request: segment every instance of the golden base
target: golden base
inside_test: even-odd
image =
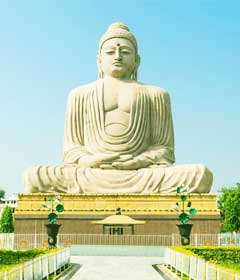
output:
[[[178,196],[174,194],[61,194],[57,193],[56,195],[61,195],[61,202],[64,206],[65,210],[61,215],[67,215],[71,214],[78,215],[111,215],[115,213],[116,208],[121,207],[122,214],[133,215],[171,215],[176,216],[177,213],[174,209],[176,202],[179,202],[181,208],[181,203]],[[32,194],[19,194],[19,199],[17,207],[15,211],[15,216],[20,215],[47,214],[48,210],[42,207],[45,197],[48,199],[51,194],[37,193]],[[192,207],[197,208],[198,216],[205,215],[219,215],[219,210],[217,207],[216,198],[216,194],[191,194],[190,199],[192,203]]]
[[[59,217],[58,223],[62,224],[61,233],[102,233],[102,226],[92,224],[92,220],[100,220],[115,213],[116,208],[120,207],[122,215],[127,215],[135,219],[146,221],[146,225],[136,225],[135,230],[135,234],[167,234],[177,233],[178,215],[181,213],[174,210],[177,201],[181,205],[178,195],[173,194],[81,194],[53,194],[61,196],[61,202],[66,210],[62,213],[58,213]],[[19,199],[17,207],[15,211],[15,232],[20,233],[41,233],[45,232],[44,224],[48,223],[47,218],[49,213],[48,209],[42,207],[45,196],[48,200],[51,194],[35,193],[37,194],[19,194]],[[192,217],[190,222],[194,224],[193,233],[218,233],[220,230],[220,215],[216,200],[216,194],[191,194],[192,207],[197,209],[197,215]]]

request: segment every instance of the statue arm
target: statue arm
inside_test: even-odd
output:
[[[119,155],[118,153],[104,154],[98,153],[94,155],[87,151],[84,145],[84,105],[85,91],[78,88],[69,94],[66,116],[65,130],[64,137],[64,164],[71,165],[76,165],[80,167],[86,168],[91,167],[98,167],[106,162],[118,159]]]
[[[84,135],[83,130],[84,128],[83,123],[84,115],[83,117],[84,111],[84,94],[79,92],[79,90],[73,90],[70,94],[68,100],[66,115],[65,127],[64,140],[64,164],[78,164],[79,159],[89,154],[84,146]]]
[[[145,152],[138,156],[139,158],[148,162],[152,165],[171,165],[175,162],[174,149],[174,134],[172,117],[171,108],[170,96],[166,91],[161,90],[154,92],[151,107],[152,105],[151,112],[151,144]]]
[[[138,156],[136,158],[144,162],[148,163],[148,166],[152,166],[159,165],[169,166],[173,164],[175,161],[174,155],[174,151],[170,148],[168,147],[164,147],[157,145],[149,147],[149,149]]]

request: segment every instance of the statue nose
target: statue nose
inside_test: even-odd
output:
[[[115,54],[115,60],[120,61],[122,60],[122,56],[121,55],[120,50],[117,50]]]

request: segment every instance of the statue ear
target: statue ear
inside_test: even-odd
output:
[[[137,53],[135,63],[132,75],[131,74],[131,79],[137,81],[138,75],[138,68],[140,64],[140,60],[141,60],[139,55]]]
[[[140,56],[137,54],[136,56],[135,69],[137,70],[140,64],[141,60]]]
[[[97,56],[97,62],[98,68],[101,64],[101,57],[99,53]]]
[[[103,73],[101,65],[101,58],[100,54],[97,55],[97,59],[98,73],[98,78],[101,79],[103,78]]]

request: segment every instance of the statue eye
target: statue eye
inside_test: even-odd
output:
[[[121,53],[126,55],[131,54],[131,50],[127,49],[128,48],[123,48],[122,50],[121,48]]]
[[[130,52],[126,50],[124,50],[120,53],[125,54],[130,54]]]
[[[113,55],[115,53],[114,50],[107,50],[105,53],[109,55]]]

